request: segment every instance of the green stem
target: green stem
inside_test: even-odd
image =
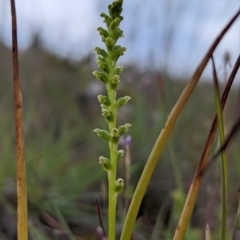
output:
[[[227,171],[226,156],[226,152],[223,152],[222,155],[222,184],[221,182],[222,188],[222,215],[221,232],[221,240],[225,240],[226,238],[226,220],[227,214],[226,216],[227,206]],[[222,140],[221,141],[222,143]]]
[[[116,199],[114,199],[114,187],[116,176],[117,175],[112,172],[114,171],[110,171],[108,175],[109,187],[109,193],[108,213],[108,239],[114,240],[115,239],[115,235],[116,229],[115,231],[116,225],[115,227],[116,215]]]
[[[117,198],[115,195],[115,184],[116,180],[117,164],[117,159],[118,143],[109,142],[110,159],[112,168],[108,173],[108,184],[109,188],[108,205],[108,239],[111,240],[115,240],[116,236],[116,212]],[[112,129],[116,127],[117,112],[114,106],[115,106],[116,98],[116,91],[112,89],[107,87],[107,90],[109,98],[111,102],[112,103],[110,108],[113,114],[114,118],[113,122],[108,123],[110,133]],[[109,65],[112,66],[111,72],[113,71],[114,67],[111,62]],[[110,79],[113,75],[112,72],[111,74],[110,72]],[[109,53],[110,57],[111,53]]]
[[[222,178],[221,179],[221,187],[222,193],[221,214],[221,240],[225,240],[226,238],[226,221],[227,201],[227,169],[226,156],[226,152],[224,149],[221,154],[221,174]],[[222,112],[223,110],[221,105],[220,94],[216,70],[214,62],[214,59],[212,58],[213,71],[214,79],[214,83],[215,99],[216,103],[217,115],[219,129],[220,143],[220,147],[223,143],[224,145],[225,139],[224,126]]]

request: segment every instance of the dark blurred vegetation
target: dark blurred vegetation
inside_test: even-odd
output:
[[[107,146],[91,132],[95,128],[105,128],[106,124],[102,118],[99,105],[96,96],[104,93],[103,85],[95,80],[91,73],[95,68],[95,56],[90,55],[78,62],[73,62],[67,59],[61,59],[43,49],[37,38],[31,48],[24,52],[20,52],[20,66],[24,106],[25,138],[30,222],[32,239],[47,239],[47,234],[52,239],[60,239],[61,231],[52,231],[58,229],[58,223],[62,226],[67,223],[73,233],[86,239],[95,239],[85,237],[94,232],[98,224],[94,203],[95,196],[99,197],[104,217],[106,212],[105,190],[106,186],[106,175],[98,164],[98,156],[107,155]],[[141,210],[141,224],[145,225],[146,234],[154,223],[162,202],[177,199],[176,194],[178,187],[176,180],[176,171],[180,171],[180,179],[186,194],[202,150],[215,110],[212,81],[205,81],[200,83],[179,120],[161,158],[153,176]],[[119,114],[119,124],[127,122],[134,124],[129,133],[132,137],[131,153],[132,163],[131,190],[135,187],[151,149],[171,109],[174,105],[185,85],[187,79],[176,79],[168,77],[160,72],[143,71],[134,65],[125,66],[119,91],[119,96],[129,95],[133,98],[128,105],[122,108]],[[15,239],[15,208],[16,204],[15,171],[15,148],[12,75],[11,71],[11,50],[0,44],[0,131],[1,135],[0,146],[0,157],[1,161],[0,176],[0,199],[1,239]],[[214,200],[214,206],[211,211],[211,222],[216,229],[219,223],[220,181],[220,169],[218,161],[206,174],[201,192],[194,214],[192,224],[200,229],[206,216],[210,199]],[[236,191],[238,187],[240,174],[238,138],[232,144],[228,151],[229,161],[229,218],[233,217],[236,211],[237,198]],[[225,117],[227,130],[237,113],[237,102],[238,92],[235,87],[229,100]],[[119,177],[124,176],[124,169],[120,162]],[[167,215],[172,212],[171,203],[168,207]],[[174,214],[174,221],[178,220],[178,215]],[[123,215],[119,214],[119,224]],[[170,221],[165,217],[165,222]]]

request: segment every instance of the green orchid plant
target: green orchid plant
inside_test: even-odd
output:
[[[116,174],[118,161],[124,155],[124,151],[118,149],[119,138],[126,132],[128,131],[132,124],[127,123],[124,125],[117,127],[117,117],[119,108],[127,103],[131,98],[128,96],[122,97],[117,99],[117,88],[120,82],[120,78],[119,74],[123,71],[123,66],[116,66],[119,57],[123,55],[126,50],[126,48],[116,44],[119,38],[123,37],[123,32],[119,26],[124,17],[121,16],[122,8],[122,0],[118,0],[109,5],[109,15],[103,13],[99,16],[103,17],[107,29],[100,27],[97,29],[107,49],[96,47],[95,50],[97,54],[97,64],[100,70],[92,72],[94,76],[105,84],[107,95],[99,95],[98,98],[102,111],[102,115],[105,119],[108,125],[108,130],[96,129],[94,131],[97,135],[107,141],[109,148],[109,157],[99,156],[99,162],[108,175],[108,203],[109,207],[108,212],[108,239],[115,239],[116,225],[116,208],[118,195],[122,190],[124,186],[124,182],[122,178],[117,178]]]

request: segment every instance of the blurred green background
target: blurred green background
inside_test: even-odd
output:
[[[30,224],[30,234],[32,239],[60,239],[61,235],[67,239],[96,239],[97,215],[95,211],[95,196],[99,199],[104,220],[106,215],[106,175],[98,163],[98,157],[102,155],[107,156],[108,152],[107,145],[91,131],[95,128],[106,128],[96,96],[105,92],[102,84],[93,78],[91,72],[96,69],[94,55],[90,55],[78,62],[58,57],[43,49],[37,38],[28,50],[20,52],[19,59],[23,94],[25,142]],[[143,215],[138,221],[137,227],[142,231],[141,235],[148,239],[158,218],[167,225],[171,235],[179,215],[179,209],[190,184],[215,112],[214,92],[211,81],[204,81],[198,86],[177,123],[154,173],[141,209]],[[133,125],[129,132],[132,138],[131,147],[131,177],[127,198],[130,199],[152,147],[170,111],[178,98],[188,79],[174,79],[163,73],[151,70],[142,70],[134,65],[126,65],[122,74],[118,96],[132,96],[130,103],[121,109],[119,115],[119,124],[129,122]],[[11,58],[11,50],[0,44],[0,137],[0,199],[1,239],[14,239],[16,234],[15,229],[16,201],[15,144]],[[191,224],[198,230],[200,236],[203,223],[207,216],[213,229],[218,229],[219,222],[220,184],[220,165],[217,161],[206,174]],[[239,152],[239,137],[231,145],[228,151],[229,193],[229,222],[235,216],[237,203],[237,191],[240,175]],[[239,90],[235,86],[228,101],[225,117],[226,129],[230,127],[239,112]],[[164,202],[169,202],[166,214],[171,217],[170,226],[165,217],[158,214]],[[59,229],[58,224],[66,230],[68,224],[73,235],[66,237]],[[120,199],[118,221],[121,226],[122,216],[123,199]],[[118,177],[125,177],[124,167],[121,161]],[[210,201],[215,202],[208,217],[208,210]],[[215,142],[214,149],[218,148]]]

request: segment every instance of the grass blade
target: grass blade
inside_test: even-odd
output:
[[[65,233],[69,238],[71,240],[76,240],[73,234],[70,229],[66,220],[60,210],[58,206],[54,202],[53,200],[52,205],[53,209],[56,215],[56,216],[60,223],[60,227],[61,226],[63,227],[59,229],[63,229]]]
[[[221,209],[222,213],[221,218],[221,240],[225,240],[226,238],[226,221],[227,201],[227,165],[226,152],[225,150],[221,152],[221,161],[222,159],[221,166],[221,173],[222,179],[221,183],[222,191],[222,200]],[[219,129],[220,141],[221,145],[224,143],[225,139],[223,116],[220,98],[220,95],[219,86],[214,59],[212,56],[213,77],[214,81],[215,98],[216,102],[217,116]]]

